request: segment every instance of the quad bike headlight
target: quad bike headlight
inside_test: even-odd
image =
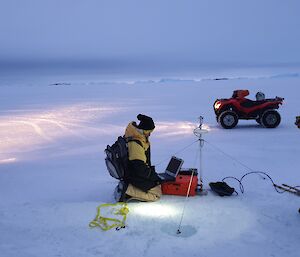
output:
[[[214,105],[215,110],[218,110],[220,108],[221,104],[220,100],[219,102],[218,100]]]

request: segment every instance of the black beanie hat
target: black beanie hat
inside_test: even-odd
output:
[[[142,114],[138,114],[137,117],[137,118],[140,122],[138,126],[136,126],[140,129],[147,130],[153,130],[155,127],[155,125],[152,118]]]

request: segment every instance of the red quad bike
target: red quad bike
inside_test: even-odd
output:
[[[227,99],[217,99],[214,103],[214,110],[216,115],[217,121],[223,128],[228,129],[234,128],[237,124],[239,119],[249,120],[252,119],[256,120],[258,123],[267,128],[274,128],[278,126],[281,121],[281,117],[279,113],[274,109],[278,109],[280,105],[282,105],[284,98],[277,97],[270,99],[265,99],[264,95],[261,91],[256,94],[256,101],[245,98],[249,94],[249,90],[235,90],[231,98]]]

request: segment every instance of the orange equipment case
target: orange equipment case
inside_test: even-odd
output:
[[[186,170],[181,170],[177,176],[175,181],[167,182],[162,183],[161,187],[162,189],[162,193],[164,194],[171,195],[175,195],[186,196],[187,194],[190,181],[193,170],[194,172],[190,189],[189,196],[195,196],[196,194],[198,182],[197,171],[196,169],[190,169]]]

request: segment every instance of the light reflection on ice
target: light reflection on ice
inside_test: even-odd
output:
[[[17,159],[15,158],[9,158],[5,159],[1,159],[0,161],[0,164],[11,163],[17,161]]]
[[[121,107],[105,106],[100,106],[99,104],[87,103],[48,109],[50,110],[32,110],[28,113],[26,109],[21,110],[2,113],[0,117],[0,163],[7,163],[16,161],[18,156],[20,156],[24,153],[48,147],[52,145],[63,144],[62,138],[72,137],[78,139],[86,139],[96,135],[108,134],[120,129],[118,126],[109,125],[107,126],[97,126],[103,119],[109,115],[116,114],[121,111]]]
[[[186,136],[193,135],[193,134],[194,129],[198,126],[196,125],[198,124],[187,121],[181,121],[177,122],[157,122],[157,126],[155,130],[155,136],[161,138],[177,136],[183,136],[188,135]],[[211,131],[210,127],[206,124],[205,124],[201,127],[206,130]]]
[[[178,216],[180,212],[179,211],[174,205],[162,204],[158,202],[154,203],[136,203],[138,204],[131,203],[130,206],[130,212],[136,214],[140,216],[156,217],[165,218],[169,218],[174,216]]]
[[[111,118],[112,115],[118,116],[127,109],[123,107],[108,105],[101,105],[98,103],[82,103],[43,110],[37,109],[23,109],[2,111],[0,117],[0,164],[23,160],[29,153],[31,158],[36,158],[37,151],[53,148],[51,153],[68,150],[73,153],[77,151],[74,147],[87,149],[91,141],[100,136],[111,135],[115,135],[116,137],[124,132],[126,125],[115,125],[110,122],[105,123],[105,118]],[[155,137],[160,138],[177,138],[177,136],[186,136],[193,135],[193,131],[197,124],[192,122],[184,121],[170,122],[156,121]],[[207,130],[209,127],[204,126]]]

